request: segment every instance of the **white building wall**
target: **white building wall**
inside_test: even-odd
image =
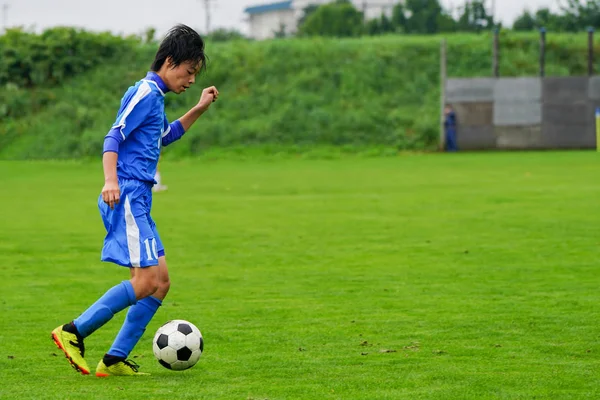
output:
[[[271,12],[254,14],[249,16],[250,28],[250,36],[255,39],[261,40],[275,37],[274,33],[280,30],[281,23],[285,25],[287,34],[295,32],[296,26],[296,19],[294,10],[279,10]]]

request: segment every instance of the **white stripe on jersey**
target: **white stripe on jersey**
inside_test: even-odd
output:
[[[128,196],[126,196],[124,205],[126,225],[126,230],[127,242],[129,254],[130,262],[133,267],[140,267],[140,243],[139,228],[132,213],[131,209],[131,205]]]
[[[167,135],[168,135],[171,129],[170,125],[169,125],[166,130],[162,133],[162,138],[163,138]]]
[[[122,128],[126,126],[126,119],[131,112],[134,108],[141,100],[152,92],[151,88],[147,81],[143,81],[139,86],[136,93],[130,101],[127,107],[123,113],[119,123],[112,127],[113,129],[118,127]],[[126,136],[121,132],[124,140]]]
[[[145,79],[142,81],[147,82],[154,84],[157,87],[159,91],[162,95],[164,98],[165,94],[161,89],[157,82],[156,82],[152,80],[147,80]]]

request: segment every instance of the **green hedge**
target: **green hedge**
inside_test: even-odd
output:
[[[183,140],[165,149],[165,156],[191,156],[228,149],[235,151],[279,151],[285,148],[297,153],[317,148],[337,148],[346,151],[361,151],[372,149],[386,153],[404,150],[428,150],[436,147],[439,127],[439,58],[441,37],[386,36],[355,39],[290,39],[259,42],[238,41],[206,45],[210,61],[207,73],[199,78],[197,85],[181,96],[167,95],[167,115],[172,120],[179,117],[198,100],[202,87],[217,84],[221,94],[220,99],[186,135]],[[104,136],[114,119],[123,92],[145,73],[156,48],[138,47],[116,62],[109,62],[82,76],[74,78],[52,91],[53,99],[43,110],[28,118],[12,118],[0,126],[0,158],[61,158],[100,155]],[[490,76],[492,35],[458,34],[447,36],[448,46],[449,76]],[[548,34],[546,71],[548,75],[580,75],[586,72],[587,35],[554,35]],[[539,43],[537,34],[503,33],[501,41],[501,75],[506,76],[533,75],[538,73]]]
[[[50,28],[39,34],[25,31],[21,29],[10,29],[0,37],[0,89],[0,121],[10,117],[24,116],[31,111],[36,111],[55,100],[55,95],[48,89],[64,83],[68,79],[87,71],[106,60],[115,59],[132,50],[139,39],[134,38],[123,38],[106,33],[93,33],[69,27]]]
[[[90,69],[100,61],[111,58],[130,49],[135,39],[126,39],[106,33],[97,34],[73,28],[64,27],[47,29],[40,35],[18,29],[9,29],[0,39],[0,85],[11,83],[26,87],[52,85],[61,83],[67,78],[86,71]]]

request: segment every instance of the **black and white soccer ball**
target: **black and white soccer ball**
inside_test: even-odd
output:
[[[198,328],[190,322],[185,320],[173,320],[167,322],[158,329],[153,340],[153,353],[161,365],[169,369],[179,371],[191,368],[197,363],[203,351],[204,345],[202,334]]]

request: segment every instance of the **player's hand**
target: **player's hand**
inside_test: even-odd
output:
[[[218,98],[219,93],[216,87],[214,86],[210,86],[212,87],[205,88],[202,92],[201,98],[200,99],[198,103],[199,108],[203,110],[207,110],[213,102],[215,102]]]
[[[120,197],[120,191],[119,186],[117,181],[107,181],[104,186],[102,190],[102,195],[103,201],[113,209],[116,204],[119,203]]]

